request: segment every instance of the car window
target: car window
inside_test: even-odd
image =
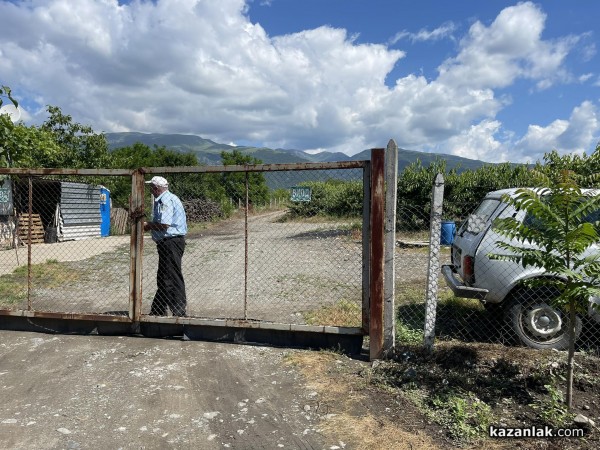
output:
[[[484,230],[491,216],[500,204],[500,201],[495,199],[484,199],[474,212],[470,214],[466,223],[466,231],[470,233],[477,234]]]
[[[541,221],[536,217],[530,214],[526,214],[526,215],[523,221],[524,225],[528,226],[529,228],[541,231],[546,231],[542,225]],[[600,210],[595,210],[583,218],[582,222],[588,222],[593,224],[600,221]]]
[[[583,221],[585,222],[594,223],[600,221],[600,209],[589,214],[585,217]]]

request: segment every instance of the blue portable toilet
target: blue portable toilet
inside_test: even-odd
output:
[[[442,221],[441,226],[441,230],[440,245],[451,245],[453,242],[456,229],[456,225],[454,221]]]
[[[106,188],[104,186],[100,186],[100,208],[101,222],[100,231],[101,237],[106,237],[110,235],[110,216],[111,208],[110,191]]]

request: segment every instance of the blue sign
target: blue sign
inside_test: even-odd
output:
[[[303,186],[296,186],[291,188],[291,195],[290,200],[294,202],[311,202],[311,188]]]

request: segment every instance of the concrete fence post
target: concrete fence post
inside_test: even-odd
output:
[[[427,351],[431,352],[433,348],[435,336],[435,327],[437,303],[438,282],[440,270],[440,252],[441,222],[443,207],[444,181],[442,174],[438,173],[434,181],[433,187],[431,209],[430,222],[429,258],[428,262],[427,279],[425,316],[424,333],[424,346]]]
[[[398,163],[398,147],[394,140],[390,140],[387,146],[385,154],[385,175],[386,179],[385,214],[384,231],[385,235],[384,280],[384,353],[391,353],[395,347],[395,275],[396,217],[397,197]]]

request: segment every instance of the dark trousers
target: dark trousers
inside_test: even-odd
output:
[[[168,306],[174,316],[186,316],[186,298],[185,285],[182,273],[181,265],[185,247],[185,240],[183,236],[167,238],[157,242],[157,247],[159,258],[157,276],[157,290],[152,303],[150,315],[166,316]]]

